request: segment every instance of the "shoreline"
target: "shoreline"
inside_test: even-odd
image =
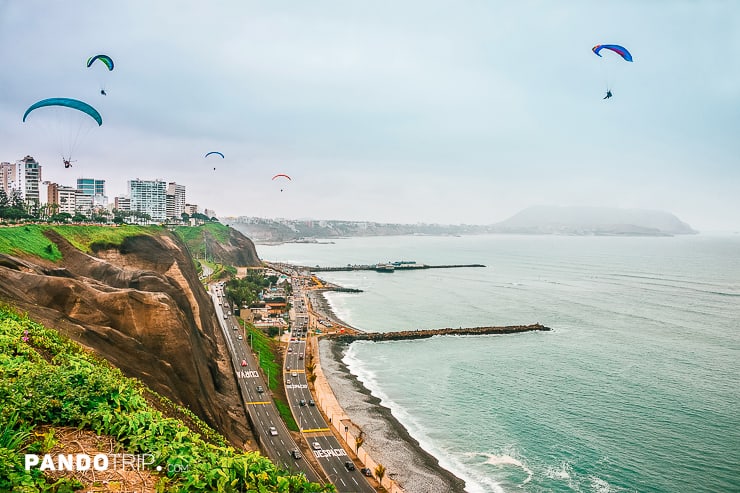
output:
[[[318,345],[321,369],[340,406],[353,423],[364,432],[365,440],[362,446],[373,459],[386,467],[388,476],[395,481],[405,490],[411,492],[419,492],[464,491],[465,482],[440,465],[438,459],[421,447],[419,443],[393,415],[392,410],[381,403],[349,369],[342,360],[349,345],[341,342],[320,338]],[[312,292],[310,296],[313,309],[335,323],[351,327],[336,316],[328,301],[321,292]]]

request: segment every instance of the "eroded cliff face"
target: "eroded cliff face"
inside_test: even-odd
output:
[[[204,232],[208,237],[208,243],[211,254],[223,264],[238,266],[259,266],[261,263],[257,255],[256,249],[252,241],[241,233],[233,228],[229,228],[229,237],[228,242],[222,243],[215,240],[209,232]]]
[[[28,312],[29,316],[61,332],[91,349],[130,376],[141,380],[152,389],[187,407],[223,434],[236,446],[256,447],[240,402],[237,384],[212,302],[200,283],[192,262],[180,240],[166,232],[156,236],[135,236],[127,238],[119,248],[98,249],[92,256],[81,252],[54,231],[50,230],[45,234],[63,253],[63,261],[54,264],[34,258],[21,258],[0,254],[0,299]]]

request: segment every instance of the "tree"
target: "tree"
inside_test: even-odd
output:
[[[359,448],[364,442],[365,441],[364,437],[364,433],[362,430],[359,435],[355,439],[356,450],[356,454],[360,453],[359,452]]]
[[[382,464],[378,464],[375,469],[375,474],[378,479],[379,483],[383,484],[382,483],[383,478],[386,472],[386,468]]]
[[[72,217],[72,215],[66,212],[61,212],[63,213],[58,213],[51,216],[49,220],[53,222],[58,222],[65,223],[69,221]]]

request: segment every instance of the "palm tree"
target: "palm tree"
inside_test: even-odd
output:
[[[360,435],[355,438],[356,450],[356,454],[360,453],[359,452],[359,448],[364,442],[364,432],[360,430]]]
[[[382,486],[382,481],[384,476],[386,472],[386,468],[382,464],[378,464],[375,469],[375,474],[377,477],[379,482]]]

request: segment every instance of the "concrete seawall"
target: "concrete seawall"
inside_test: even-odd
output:
[[[329,421],[329,425],[334,429],[335,435],[341,438],[349,449],[356,452],[357,459],[366,467],[373,471],[373,476],[378,463],[370,457],[362,446],[356,447],[357,439],[361,435],[361,431],[351,420],[337,400],[321,368],[319,351],[316,337],[310,337],[307,341],[307,350],[312,356],[316,378],[313,384],[317,404]],[[383,477],[382,486],[390,493],[405,493],[404,489],[387,475]]]

